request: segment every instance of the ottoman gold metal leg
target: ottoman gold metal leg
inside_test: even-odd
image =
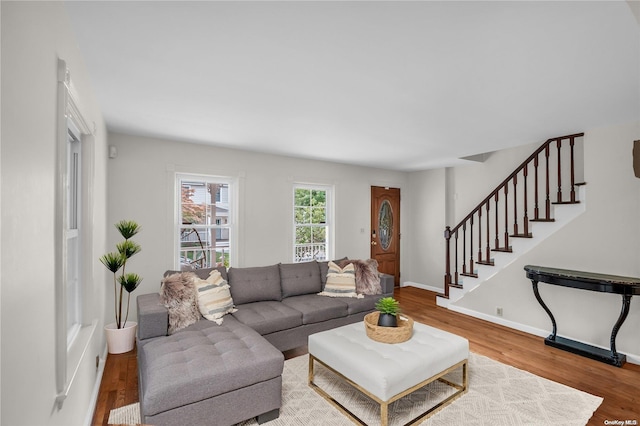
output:
[[[323,390],[313,381],[314,377],[314,361],[317,362],[380,405],[381,426],[388,426],[388,406],[393,402],[419,389],[436,380],[440,381],[457,389],[457,391],[432,407],[428,410],[410,421],[405,425],[412,425],[423,419],[432,415],[468,391],[468,360],[466,359],[452,366],[438,374],[398,394],[387,401],[383,401],[362,387],[335,370],[309,353],[309,386],[353,421],[354,423],[366,426],[366,422],[362,420]],[[455,383],[443,378],[443,376],[457,369],[462,367],[462,384]]]
[[[388,426],[388,403],[385,402],[380,404],[381,425],[382,426]]]

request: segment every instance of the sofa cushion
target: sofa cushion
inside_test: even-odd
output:
[[[362,312],[374,311],[376,302],[383,296],[379,295],[364,295],[363,298],[344,298],[338,299],[348,305],[348,315],[351,315]]]
[[[207,321],[200,321],[170,336],[157,339],[153,339],[139,345],[138,354],[142,402],[146,415],[152,415],[206,399],[280,376],[283,370],[284,358],[282,354],[254,330],[230,317],[220,326]]]
[[[316,323],[328,320],[347,316],[348,312],[348,305],[340,299],[324,297],[316,295],[301,295],[289,297],[283,300],[282,303],[302,313],[302,323],[307,324]]]
[[[310,262],[306,262],[289,264],[279,264],[280,272],[282,292],[282,298],[298,295],[305,294],[314,294],[322,291],[322,283],[320,277],[320,269],[316,260]]]
[[[274,301],[264,301],[260,302],[256,302],[239,305],[233,315],[234,318],[255,330],[262,335],[292,328],[302,325],[302,313],[280,302]]]
[[[230,287],[232,297],[236,305],[260,301],[267,301],[272,300],[277,301],[281,300],[280,268],[278,264],[275,265],[262,267],[230,268],[228,272],[228,280]]]

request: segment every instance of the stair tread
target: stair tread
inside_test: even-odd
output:
[[[526,233],[528,234],[520,233],[518,234],[514,234],[510,235],[510,237],[521,238],[531,238],[533,237],[532,233]]]
[[[504,252],[511,253],[512,251],[512,246],[508,246],[510,247],[501,247],[492,249],[492,251],[499,252]]]
[[[540,218],[536,219],[531,219],[530,222],[555,222],[555,219],[553,218]]]
[[[552,202],[552,204],[557,205],[575,204],[579,204],[581,202],[578,200],[574,201],[566,201],[556,202]]]
[[[495,264],[493,259],[492,259],[488,261],[477,261],[476,264],[491,266],[494,266]]]
[[[470,277],[477,278],[478,276],[478,274],[476,273],[462,273],[459,275]]]
[[[463,287],[462,283],[452,283],[448,285],[451,287],[462,289]]]

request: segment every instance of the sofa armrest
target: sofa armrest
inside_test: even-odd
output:
[[[383,273],[380,273],[380,284],[382,289],[382,293],[385,294],[389,294],[393,295],[394,291],[394,276],[392,275],[387,274]]]
[[[149,294],[139,295],[136,300],[137,304],[137,313],[138,323],[137,334],[139,339],[142,340],[154,337],[164,336],[168,335],[168,330],[169,320],[168,309],[160,303],[160,295],[157,293],[151,293]]]

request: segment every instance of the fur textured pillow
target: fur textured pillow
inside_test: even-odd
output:
[[[337,264],[342,267],[351,262],[354,266],[355,272],[356,290],[357,294],[372,295],[382,294],[382,290],[380,282],[380,277],[378,271],[378,262],[374,259],[369,259],[365,260],[342,260]]]
[[[168,331],[170,335],[177,331],[197,322],[201,317],[198,305],[197,292],[194,280],[197,277],[192,272],[184,272],[169,275],[163,279],[160,291],[160,302],[169,310],[169,327]]]

